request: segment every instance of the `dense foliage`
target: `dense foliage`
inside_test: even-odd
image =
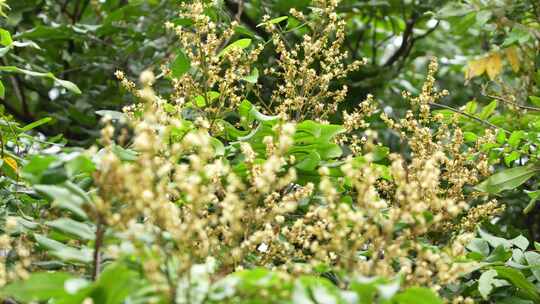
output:
[[[533,0],[402,1],[310,0],[221,0],[217,1],[127,0],[0,0],[0,96],[3,106],[0,113],[0,300],[4,303],[342,303],[540,303],[540,192],[538,179],[540,170],[540,4]]]

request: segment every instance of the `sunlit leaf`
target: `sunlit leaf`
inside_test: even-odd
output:
[[[514,46],[507,48],[505,50],[506,57],[511,66],[513,71],[515,72],[519,72],[520,66],[520,60],[517,52],[517,48]]]
[[[226,54],[232,50],[235,49],[244,49],[250,46],[252,40],[248,38],[243,38],[245,39],[240,39],[234,42],[223,49],[218,55],[220,57]]]
[[[178,78],[179,78],[189,71],[191,64],[190,58],[185,54],[183,50],[177,50],[177,55],[173,62],[171,64],[171,72],[173,77]]]

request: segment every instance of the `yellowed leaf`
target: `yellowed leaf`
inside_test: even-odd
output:
[[[486,71],[487,65],[487,57],[486,57],[475,60],[472,60],[468,62],[468,66],[465,74],[465,78],[468,80],[481,75]]]
[[[500,54],[496,51],[486,58],[486,71],[490,79],[493,80],[502,72],[502,60]]]
[[[513,71],[516,72],[518,72],[520,68],[520,61],[519,59],[517,50],[515,46],[511,46],[513,47],[506,48],[505,51],[506,57],[511,66]]]
[[[11,157],[7,156],[3,158],[4,162],[16,172],[17,172],[18,168],[18,166],[16,160]]]

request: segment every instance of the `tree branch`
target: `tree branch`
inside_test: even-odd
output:
[[[261,28],[257,27],[257,23],[250,19],[244,11],[239,9],[239,4],[235,2],[230,0],[228,0],[224,1],[224,2],[227,8],[231,13],[231,15],[235,15],[239,13],[240,11],[239,18],[239,22],[240,22],[248,26],[254,32],[265,40],[269,40],[268,33]]]
[[[100,272],[101,264],[101,255],[100,250],[103,242],[104,232],[104,226],[101,220],[102,219],[98,219],[95,235],[94,251],[93,256],[93,269],[92,278],[95,282],[96,281],[101,271]]]
[[[395,62],[401,57],[406,54],[408,46],[412,38],[414,26],[416,22],[418,17],[414,14],[411,18],[406,21],[406,26],[403,33],[402,37],[402,41],[400,46],[392,55],[386,62],[384,65],[386,67],[390,66]]]
[[[485,94],[484,96],[503,102],[514,106],[522,109],[527,110],[538,112],[540,112],[540,108],[529,106],[519,104],[515,102],[511,101],[499,96],[489,95],[490,94]]]

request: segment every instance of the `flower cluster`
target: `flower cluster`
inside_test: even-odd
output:
[[[335,270],[347,270],[351,275],[388,276],[402,275],[407,285],[423,284],[438,289],[469,269],[472,265],[455,262],[464,252],[465,245],[472,237],[469,221],[494,215],[499,210],[491,203],[474,207],[468,217],[463,217],[476,195],[463,192],[465,185],[477,183],[488,172],[486,157],[475,147],[466,147],[461,129],[432,114],[430,105],[449,93],[435,89],[436,60],[430,62],[427,79],[420,95],[402,94],[412,106],[403,119],[396,120],[382,113],[380,118],[400,136],[411,152],[410,159],[398,154],[389,154],[387,167],[376,163],[377,135],[364,120],[378,111],[371,94],[353,113],[343,113],[345,134],[337,141],[351,146],[353,153],[333,163],[319,165],[311,182],[299,178],[297,163],[293,154],[297,123],[307,117],[325,123],[328,115],[336,112],[347,91],[346,86],[333,92],[331,84],[359,66],[360,62],[344,65],[346,55],[341,50],[344,23],[336,15],[337,1],[317,1],[318,8],[310,17],[293,10],[293,15],[308,26],[312,35],[305,35],[297,45],[288,46],[280,29],[267,18],[264,25],[271,34],[277,55],[275,68],[269,68],[264,72],[280,81],[263,108],[279,116],[277,122],[257,145],[241,138],[229,144],[223,129],[225,125],[224,112],[237,111],[249,91],[242,78],[250,73],[262,46],[258,45],[249,50],[225,47],[234,35],[234,26],[223,28],[203,13],[205,7],[200,1],[184,6],[182,17],[193,21],[191,27],[167,25],[177,33],[192,70],[172,80],[173,93],[165,100],[152,87],[156,79],[149,71],[140,76],[142,88],[138,90],[121,72],[117,74],[123,85],[139,98],[138,115],[131,115],[130,123],[133,130],[132,148],[138,153],[134,161],[124,161],[114,151],[114,128],[109,124],[103,131],[104,152],[95,179],[97,191],[94,218],[105,226],[114,228],[121,237],[136,245],[134,250],[144,257],[144,270],[157,289],[173,294],[176,287],[170,280],[171,274],[178,276],[209,257],[217,258],[218,276],[245,268],[260,266],[296,273],[311,272],[316,266],[325,265]],[[108,247],[111,256],[119,253],[118,244]],[[187,110],[196,113],[193,118],[182,115]],[[355,132],[365,128],[361,140]],[[478,143],[488,139],[479,136]]]

